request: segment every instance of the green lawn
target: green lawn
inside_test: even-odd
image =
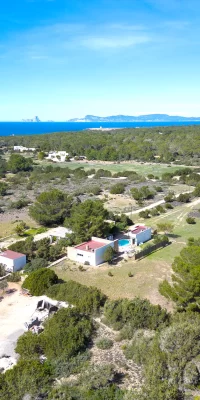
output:
[[[110,171],[113,173],[119,172],[127,170],[133,170],[142,175],[152,174],[160,177],[163,173],[168,172],[173,172],[178,169],[186,167],[180,166],[169,166],[166,164],[144,163],[134,162],[122,162],[119,164],[110,163],[102,162],[96,162],[88,161],[86,164],[85,162],[71,161],[73,162],[59,163],[59,167],[64,167],[68,166],[70,169],[74,169],[82,167],[86,170],[93,168],[98,169],[102,168]],[[44,165],[50,165],[57,166],[58,164],[49,163],[48,161],[44,160],[39,164]]]

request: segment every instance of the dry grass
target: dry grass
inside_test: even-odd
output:
[[[131,299],[137,296],[143,298],[147,298],[154,304],[159,304],[168,309],[172,309],[172,305],[164,298],[159,293],[158,288],[159,282],[166,278],[169,279],[171,272],[171,267],[167,262],[163,261],[159,262],[151,260],[145,259],[138,261],[129,258],[127,262],[123,260],[115,267],[104,264],[103,266],[97,268],[91,267],[87,268],[84,272],[79,271],[78,265],[68,260],[62,262],[53,268],[57,275],[64,280],[68,280],[71,279],[88,286],[95,286],[107,295],[110,299],[127,298]],[[108,271],[112,271],[113,277],[108,276]],[[127,276],[130,271],[133,275],[133,277]]]

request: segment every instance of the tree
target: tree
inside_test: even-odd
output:
[[[0,182],[0,196],[5,196],[7,193],[8,185],[4,182]]]
[[[174,227],[174,225],[170,222],[165,221],[167,222],[158,223],[157,226],[158,231],[167,233],[171,233],[173,231]]]
[[[43,295],[49,287],[57,283],[58,281],[58,277],[53,270],[48,269],[44,268],[39,268],[41,269],[31,272],[29,275],[25,280],[22,286],[24,288],[28,289],[32,295],[39,296]]]
[[[47,391],[52,381],[52,371],[50,365],[46,362],[42,364],[39,360],[34,360],[22,359],[12,368],[5,372],[2,386],[1,390],[2,398],[4,400],[22,400],[26,395],[30,395],[35,397],[36,399],[36,395],[43,394]]]
[[[173,272],[172,279],[172,284],[165,280],[160,284],[159,289],[161,294],[177,303],[178,307],[181,307],[181,309],[189,309],[199,311],[200,309],[200,247],[199,243],[191,242],[189,246],[184,248],[180,253],[180,257],[175,257],[172,267]]]
[[[28,171],[32,169],[33,160],[30,158],[26,158],[19,154],[11,154],[10,158],[8,162],[8,170],[14,173],[16,173],[20,171]]]
[[[103,257],[105,262],[111,263],[111,262],[113,258],[115,253],[114,249],[110,246],[108,246],[105,251]]]
[[[19,337],[15,350],[23,359],[30,359],[34,358],[38,359],[39,357],[42,353],[39,336],[29,331],[30,332],[26,332],[21,336]]]
[[[34,271],[39,270],[39,269],[47,267],[48,263],[48,261],[46,259],[37,257],[37,258],[31,260],[31,262],[27,264],[26,265],[24,268],[24,273],[30,273]]]
[[[86,201],[73,206],[71,212],[71,216],[65,220],[65,225],[71,228],[75,236],[75,241],[78,243],[88,240],[93,236],[104,237],[108,235],[109,231],[109,225],[105,221],[108,214],[106,210],[104,209],[102,201],[98,200],[95,201],[91,200],[86,200]]]
[[[74,308],[62,308],[55,314],[50,319],[46,320],[45,325],[45,329],[41,336],[41,344],[45,354],[49,359],[59,358],[64,356],[68,359],[76,355],[85,349],[91,337],[93,330],[93,326],[92,322],[88,317],[78,313],[78,311]]]
[[[42,151],[41,150],[38,154],[38,160],[41,161],[45,158],[45,153]]]
[[[30,207],[29,211],[31,217],[41,224],[46,226],[57,225],[64,222],[65,217],[69,216],[69,212],[72,204],[72,198],[66,194],[54,188],[52,191],[46,192],[41,193],[37,198],[35,204]]]

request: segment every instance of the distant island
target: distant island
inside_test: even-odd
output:
[[[169,122],[194,121],[200,121],[200,117],[191,117],[175,116],[171,116],[167,114],[149,114],[147,115],[134,116],[120,115],[103,117],[90,115],[86,115],[85,117],[81,118],[76,118],[68,120],[67,122]]]
[[[41,121],[38,116],[33,117],[35,118],[27,119],[22,119],[22,122],[41,122]]]

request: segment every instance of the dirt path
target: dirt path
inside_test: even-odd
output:
[[[150,205],[146,206],[134,211],[126,213],[123,213],[129,216],[140,213],[142,211],[148,210],[153,208],[159,205],[161,205],[165,203],[165,202],[164,198],[163,200],[158,201]],[[199,199],[195,201],[190,203],[188,206],[189,207],[191,205],[195,205],[199,203],[200,201],[200,199]],[[191,191],[187,191],[182,193],[183,194],[191,193]],[[176,194],[175,197],[178,198],[180,194]],[[165,215],[166,217],[166,214]]]

